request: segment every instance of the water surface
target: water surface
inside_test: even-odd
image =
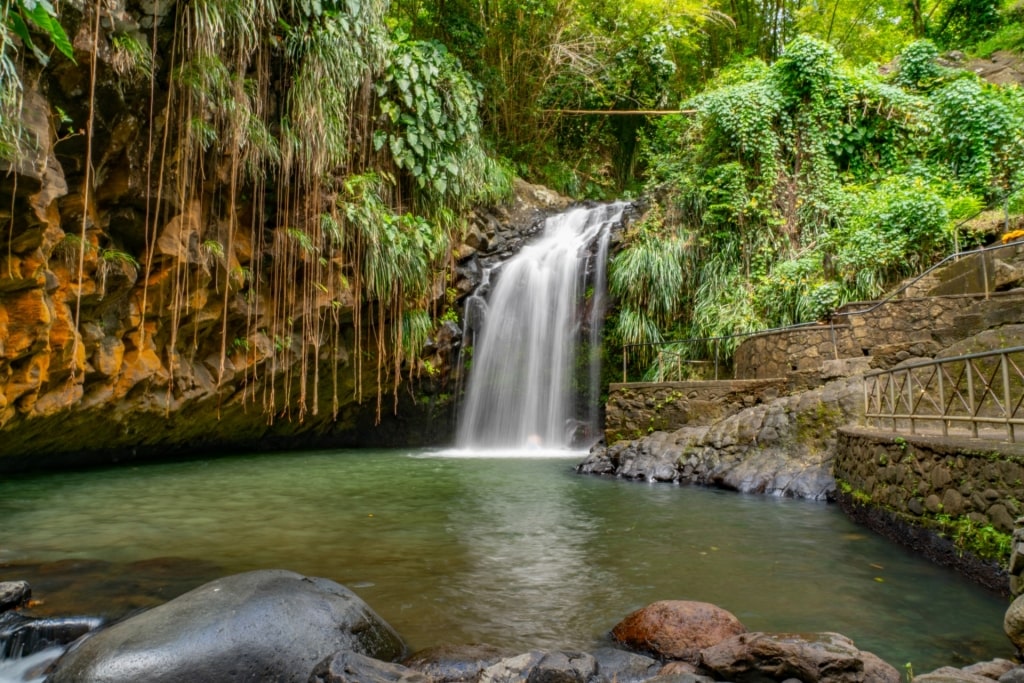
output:
[[[911,661],[916,671],[1014,654],[1000,627],[1007,603],[849,522],[835,505],[575,475],[567,458],[452,458],[425,451],[339,451],[251,456],[16,478],[0,483],[0,580],[22,578],[33,584],[38,614],[105,614],[114,618],[163,601],[218,575],[259,568],[282,568],[333,579],[354,589],[417,649],[443,642],[486,642],[518,648],[590,648],[605,644],[608,630],[630,611],[658,599],[691,599],[716,603],[735,613],[750,630],[842,632],[899,668]]]

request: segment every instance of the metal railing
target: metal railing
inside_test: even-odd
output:
[[[1018,429],[1024,422],[1024,345],[999,350],[932,360],[866,374],[864,388],[865,424],[870,427],[888,428],[894,431],[907,431],[911,434],[926,433],[949,435],[951,430],[968,431],[970,436],[1000,439],[1003,433],[1007,441],[1016,442]]]
[[[842,311],[831,314],[826,323],[830,326],[833,342],[835,346],[835,326],[838,319],[863,315],[873,312],[889,302],[901,298],[905,292],[943,266],[969,256],[981,254],[982,279],[984,283],[984,295],[987,300],[991,295],[988,272],[988,265],[984,256],[988,253],[1009,248],[1021,248],[1024,244],[1020,240],[971,250],[957,252],[946,257],[915,277],[905,282],[898,288],[882,299],[871,302],[862,302],[866,307],[848,311]],[[773,328],[713,337],[693,338],[656,342],[625,344],[622,349],[623,384],[627,382],[628,355],[631,350],[655,347],[662,349],[666,347],[687,344],[695,344],[712,345],[714,349],[715,379],[719,378],[723,342],[774,333],[779,333],[824,326],[821,320]],[[856,305],[856,301],[846,305]]]
[[[691,359],[688,355],[669,349],[662,348],[658,350],[656,359],[653,366],[654,374],[650,381],[657,382],[680,381],[695,379],[707,380],[710,372],[706,372],[702,369],[714,365],[714,380],[719,380],[719,366],[716,352],[716,361]]]

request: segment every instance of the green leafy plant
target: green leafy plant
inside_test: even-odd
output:
[[[111,37],[112,54],[111,59],[111,67],[123,78],[150,78],[153,72],[152,55],[151,50],[138,36],[131,33],[118,33]]]
[[[57,10],[49,0],[9,0],[0,4],[0,158],[11,160],[17,157],[23,144],[21,123],[22,85],[20,73],[16,64],[19,47],[31,53],[39,64],[45,66],[50,62],[50,56],[36,41],[41,35],[59,52],[74,62],[73,47],[58,19]]]

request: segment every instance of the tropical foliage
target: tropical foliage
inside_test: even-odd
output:
[[[167,222],[175,219],[195,232],[195,253],[183,242],[174,262],[170,368],[191,343],[176,336],[195,311],[190,297],[204,278],[214,278],[221,297],[219,383],[232,352],[261,336],[274,342],[263,405],[271,416],[292,410],[283,396],[298,395],[297,415],[317,410],[320,361],[354,344],[354,375],[363,378],[364,344],[375,348],[378,408],[405,368],[414,372],[467,210],[509,195],[512,172],[580,198],[646,193],[652,209],[630,235],[609,276],[620,309],[609,330],[618,343],[639,344],[681,337],[706,338],[827,316],[846,301],[874,296],[961,240],[957,224],[979,208],[1024,206],[1024,100],[1017,88],[998,88],[939,62],[939,52],[953,47],[985,53],[1024,45],[1020,10],[991,0],[875,0],[855,4],[828,0],[444,0],[179,0],[166,25],[148,35],[114,24],[109,34],[96,30],[90,58],[102,48],[123,84],[146,82],[166,96],[166,114],[150,113],[149,128],[166,134],[148,139],[146,250],[136,267],[144,288],[142,311],[152,305],[148,286],[165,262],[156,245]],[[19,116],[23,75],[76,56],[50,0],[9,0],[0,6],[0,157],[15,159],[24,143]],[[229,310],[265,298],[273,303],[269,315],[248,315],[244,331],[229,326]],[[100,27],[101,1],[66,6]],[[76,266],[82,273],[89,243],[84,210]],[[342,311],[350,310],[355,334],[347,341]],[[242,267],[241,250],[267,256]],[[161,215],[168,205],[186,207],[180,217]],[[683,110],[684,114],[653,117],[651,110]],[[89,125],[97,103],[90,95]]]
[[[711,338],[825,318],[845,302],[875,298],[901,277],[921,270],[967,237],[957,234],[958,224],[984,206],[1001,206],[1024,187],[1024,101],[1018,88],[1000,88],[980,81],[973,73],[939,66],[937,49],[929,40],[914,42],[900,56],[898,69],[888,77],[851,63],[825,42],[802,34],[793,40],[771,66],[758,59],[724,71],[707,90],[686,102],[694,116],[666,118],[644,147],[652,171],[649,189],[660,200],[643,230],[614,261],[610,282],[620,284],[617,335],[622,344],[650,343],[673,338]],[[682,283],[652,276],[665,271],[684,273]],[[738,341],[734,338],[721,344],[727,350]]]

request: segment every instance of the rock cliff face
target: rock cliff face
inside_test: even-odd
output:
[[[30,65],[22,75],[25,150],[17,164],[4,164],[0,190],[0,471],[166,455],[172,452],[240,448],[401,442],[402,434],[372,429],[379,413],[384,421],[401,403],[431,417],[418,439],[426,442],[446,439],[450,419],[438,419],[451,405],[450,373],[430,373],[395,390],[392,379],[423,368],[377,360],[389,351],[369,337],[392,322],[369,298],[355,296],[350,265],[319,257],[322,281],[301,280],[316,255],[271,248],[292,236],[242,193],[228,207],[216,190],[229,182],[223,157],[206,159],[204,192],[176,193],[178,166],[150,163],[161,147],[173,109],[168,102],[169,65],[157,63],[152,99],[149,79],[125,78],[113,36],[144,35],[156,24],[158,57],[173,34],[167,27],[176,3],[110,2],[95,36],[84,2],[62,4],[62,21],[75,46],[77,63],[55,58],[44,71]],[[480,261],[516,247],[546,214],[566,207],[567,200],[521,182],[512,204],[473,214],[464,243],[452,246],[450,274],[435,276],[433,300],[450,304],[471,289]],[[431,369],[445,371],[454,365],[460,331],[450,325],[434,327],[427,348]],[[90,98],[90,52],[98,45],[95,96]],[[85,132],[90,100],[95,103],[91,138]],[[383,372],[385,396],[376,393]],[[173,135],[171,148],[159,153],[174,159]],[[304,287],[286,308],[281,303]]]
[[[710,425],[687,426],[671,431],[658,431],[638,439],[595,447],[577,469],[580,473],[613,475],[634,479],[714,486],[744,492],[824,500],[833,497],[835,485],[831,472],[835,443],[834,428],[852,419],[862,408],[862,379],[857,377],[837,380],[818,388],[795,395],[779,397],[739,411]]]

